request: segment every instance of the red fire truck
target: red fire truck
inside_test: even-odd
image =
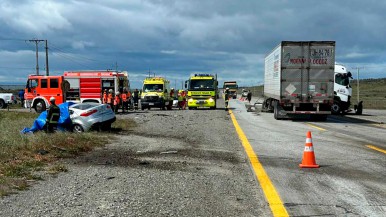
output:
[[[58,104],[69,101],[80,103],[87,102],[93,102],[102,103],[103,90],[112,90],[114,94],[118,91],[122,93],[124,87],[125,88],[129,89],[129,81],[127,72],[109,71],[66,71],[63,75],[55,76],[29,75],[25,91],[26,107],[34,108],[39,113],[45,110],[50,105],[49,102],[50,97],[56,97],[56,104]]]

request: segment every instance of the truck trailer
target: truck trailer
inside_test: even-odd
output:
[[[331,107],[334,101],[334,77],[335,55],[335,41],[282,41],[279,45],[268,54],[265,59],[264,101],[262,107],[262,111],[267,111],[274,112],[274,118],[277,119],[289,118],[305,114],[310,115],[312,119],[326,120],[327,115],[331,114]]]

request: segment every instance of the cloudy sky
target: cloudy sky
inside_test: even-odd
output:
[[[220,83],[225,80],[236,80],[242,85],[255,85],[263,83],[264,58],[280,41],[323,40],[336,41],[336,61],[346,65],[356,77],[356,67],[365,67],[360,69],[360,78],[375,78],[386,77],[386,1],[372,0],[327,0],[321,1],[309,0],[139,0],[51,0],[0,0],[0,83],[24,83],[28,74],[32,74],[36,72],[35,45],[27,40],[34,39],[48,40],[49,56],[49,67],[51,74],[62,74],[65,70],[115,69],[129,71],[132,87],[140,87],[140,83],[148,74],[149,70],[154,74],[167,77],[178,87],[193,72],[217,73]],[[45,73],[44,43],[39,43],[39,65],[41,73]]]

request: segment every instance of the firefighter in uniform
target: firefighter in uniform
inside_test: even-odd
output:
[[[127,92],[127,100],[129,109],[132,110],[133,109],[132,102],[132,93],[131,95],[130,88]]]
[[[51,105],[50,106],[47,111],[46,124],[46,129],[45,129],[47,133],[53,133],[57,126],[60,116],[60,109],[55,103],[55,97],[51,97],[50,100]]]
[[[183,104],[182,109],[185,110],[186,109],[186,105],[187,101],[186,97],[186,93],[183,89],[181,94],[183,99],[182,106]]]
[[[113,111],[114,111],[113,102],[113,93],[112,89],[110,89],[107,97],[107,105],[108,103]]]
[[[125,87],[122,94],[121,93],[122,103],[122,113],[126,113],[124,112],[128,110],[128,103],[127,94],[128,96],[127,91]]]
[[[228,106],[230,94],[229,93],[229,88],[226,88],[225,93],[225,98],[224,96],[225,100],[225,111],[228,111]]]
[[[107,104],[107,90],[105,89],[103,93],[103,99],[102,97],[103,104]]]
[[[174,96],[175,98],[175,93],[174,88],[171,88],[170,93],[170,108],[171,110],[173,106]]]
[[[183,108],[183,100],[182,91],[179,91],[178,94],[178,106],[179,110]]]
[[[116,92],[114,99],[114,109],[115,113],[118,113],[118,111],[120,104],[120,92]]]

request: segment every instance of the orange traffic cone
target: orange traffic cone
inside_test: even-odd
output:
[[[298,165],[302,168],[319,168],[319,166],[320,165],[316,164],[315,158],[312,141],[311,134],[310,130],[309,132],[308,130],[307,135],[305,146],[302,163]]]

